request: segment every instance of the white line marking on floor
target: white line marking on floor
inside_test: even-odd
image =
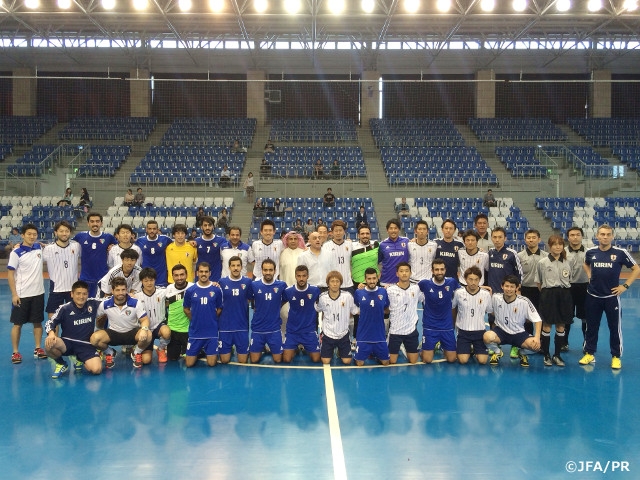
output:
[[[346,467],[340,429],[337,407],[330,365],[323,365],[325,384],[329,426],[332,452],[334,473],[335,480],[347,480]]]

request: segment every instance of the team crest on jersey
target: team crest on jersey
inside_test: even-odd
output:
[[[562,274],[563,278],[567,278],[569,277],[569,273],[570,273],[567,269],[563,269],[562,272]]]
[[[162,242],[158,242],[157,245],[158,247],[162,247],[163,246]],[[146,246],[145,247],[146,249]]]
[[[307,294],[307,297],[309,300],[312,299],[313,294],[312,296],[312,294]]]
[[[131,311],[130,309],[126,309],[125,312],[126,315],[131,315]]]
[[[345,302],[343,300],[341,303],[341,307],[344,307],[345,306]]]
[[[41,258],[41,254],[39,252],[37,255],[38,258]]]
[[[276,287],[273,289],[274,293],[277,293],[279,289],[280,288]]]
[[[244,289],[242,290],[246,289],[246,285],[244,284],[242,284],[241,287],[241,289]]]
[[[507,260],[508,256],[509,255],[505,253],[505,254],[502,255],[503,260]]]
[[[445,286],[445,290],[448,291],[450,290],[450,287],[449,286]]]
[[[515,312],[513,313],[517,313],[518,312],[518,308],[516,306],[513,311]]]
[[[615,261],[617,257],[618,256],[614,254],[613,253],[610,257],[612,261]]]
[[[459,250],[459,246],[454,246],[454,251],[458,252],[457,251]]]
[[[404,248],[406,248],[406,242],[401,242],[401,246]]]
[[[105,242],[105,240],[103,239],[101,239],[99,240],[101,244],[104,244]]]
[[[213,244],[214,248],[217,248],[218,244],[219,243],[215,242]]]
[[[91,312],[92,314],[93,308],[92,306],[88,306],[87,310],[90,314]]]
[[[378,295],[378,299],[382,301],[383,299],[383,295]]]
[[[208,292],[210,297],[212,297],[216,294],[212,291]]]

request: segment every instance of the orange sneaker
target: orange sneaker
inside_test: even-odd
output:
[[[167,356],[166,349],[159,349],[161,348],[157,349],[158,363],[166,363],[168,359],[167,360]]]

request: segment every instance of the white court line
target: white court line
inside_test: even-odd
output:
[[[347,480],[347,475],[342,442],[336,401],[330,365],[323,365],[328,415],[328,419],[330,434],[334,473],[334,479],[339,480]]]
[[[314,370],[323,369],[326,367],[333,369],[350,369],[355,371],[359,370],[383,368],[382,369],[422,366],[428,365],[421,361],[414,364],[406,363],[391,364],[386,366],[378,364],[372,365],[366,365],[359,367],[354,364],[346,365],[297,365],[292,365],[280,363],[278,364],[262,364],[240,363],[231,361],[226,365],[232,365],[242,367],[270,368],[281,369],[309,369]],[[432,363],[446,363],[446,358],[432,360]]]

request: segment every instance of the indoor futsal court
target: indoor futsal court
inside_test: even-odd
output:
[[[208,368],[202,363],[187,371],[181,362],[135,368],[119,353],[115,368],[96,377],[71,372],[56,381],[50,378],[52,367],[48,360],[33,360],[31,328],[24,328],[20,347],[25,358],[21,365],[10,364],[9,317],[10,293],[5,279],[0,282],[0,359],[0,388],[4,406],[0,417],[2,478],[186,478],[211,479],[240,478],[397,479],[412,478],[473,479],[638,478],[640,466],[640,435],[635,427],[639,423],[640,371],[640,283],[622,296],[624,346],[623,369],[614,373],[609,367],[608,332],[603,322],[596,366],[579,367],[581,329],[572,328],[566,368],[544,367],[540,355],[530,357],[530,369],[521,368],[517,360],[509,360],[507,346],[499,367],[450,364],[347,367],[313,367],[305,356],[297,356],[293,366],[274,367],[270,358],[255,366],[224,365]]]

